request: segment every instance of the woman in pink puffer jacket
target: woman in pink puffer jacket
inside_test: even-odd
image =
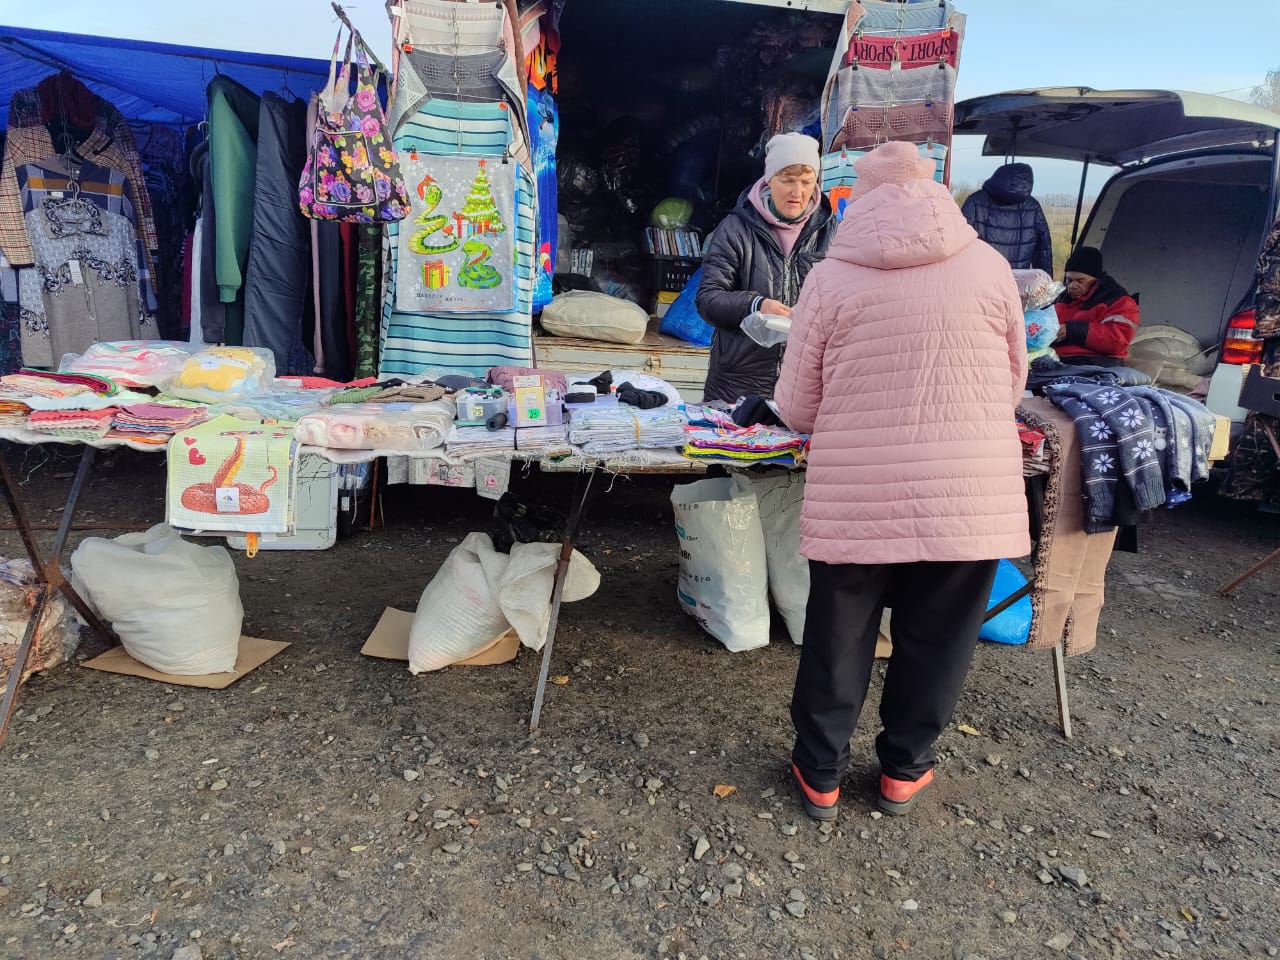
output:
[[[810,561],[811,587],[803,645],[791,710],[797,734],[791,765],[805,808],[814,818],[834,819],[852,733],[867,692],[882,611],[892,607],[892,653],[885,679],[877,751],[881,766],[879,807],[891,814],[906,813],[933,778],[935,739],[950,720],[969,667],[999,559],[1026,556],[1030,547],[1015,408],[1022,395],[1027,369],[1023,313],[1009,266],[1002,256],[976,236],[946,188],[932,180],[933,162],[920,160],[915,146],[891,141],[857,161],[855,194],[826,258],[809,275],[797,304],[775,399],[785,421],[795,430],[813,434],[802,518],[802,554]]]

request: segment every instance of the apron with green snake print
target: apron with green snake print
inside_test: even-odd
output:
[[[397,38],[411,45],[398,59],[395,96],[388,117],[412,204],[408,217],[387,227],[386,289],[380,334],[379,375],[386,376],[457,373],[483,376],[490,367],[532,363],[531,317],[536,225],[536,191],[528,151],[529,137],[510,24],[502,4],[457,3],[444,0],[400,0],[403,23],[392,16]]]
[[[410,216],[400,225],[397,240],[398,265],[394,304],[398,311],[413,313],[484,313],[512,311],[515,307],[515,164],[500,157],[431,155],[412,149],[400,159],[412,195]]]

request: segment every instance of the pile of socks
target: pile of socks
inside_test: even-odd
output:
[[[617,387],[616,396],[620,403],[646,410],[666,405],[668,401],[667,395],[659,391],[641,389],[626,381]]]

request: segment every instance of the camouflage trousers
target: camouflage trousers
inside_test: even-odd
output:
[[[382,226],[365,224],[359,227],[356,287],[355,320],[357,348],[354,376],[358,379],[377,375],[379,339],[382,308],[381,297],[381,280]]]

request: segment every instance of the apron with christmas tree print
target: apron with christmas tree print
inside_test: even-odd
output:
[[[398,231],[395,309],[407,313],[483,313],[512,311],[515,307],[515,164],[500,157],[431,155],[411,149],[400,161],[411,192],[411,212]]]

